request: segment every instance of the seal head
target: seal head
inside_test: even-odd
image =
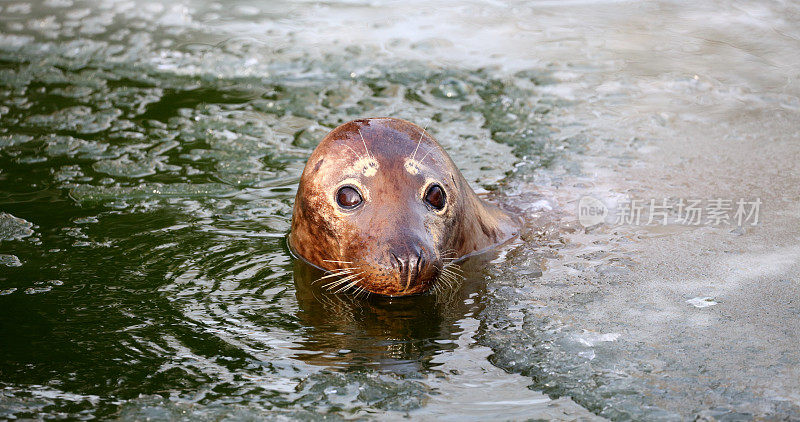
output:
[[[427,291],[442,278],[447,263],[503,242],[516,234],[517,225],[514,219],[496,207],[478,198],[442,147],[423,129],[405,120],[390,118],[373,118],[350,121],[334,129],[318,145],[305,166],[296,196],[289,244],[294,253],[309,263],[331,273],[330,289],[338,291],[352,290],[391,296],[403,296]]]

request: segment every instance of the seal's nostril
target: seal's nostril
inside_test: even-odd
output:
[[[397,255],[393,253],[391,253],[392,257],[394,258],[394,262],[391,264],[394,266],[396,265],[399,273],[402,273],[403,269],[403,261],[400,259],[399,259]]]
[[[417,255],[415,270],[415,278],[419,278],[421,275],[421,269],[424,268],[425,260],[424,260],[422,252],[418,250]]]

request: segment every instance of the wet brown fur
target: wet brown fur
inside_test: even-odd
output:
[[[448,155],[434,139],[421,128],[405,120],[390,118],[353,120],[334,129],[319,144],[307,162],[297,191],[289,243],[294,253],[316,266],[329,271],[340,271],[342,276],[353,275],[341,289],[350,285],[360,291],[392,296],[399,296],[423,292],[431,288],[440,275],[445,263],[503,242],[515,235],[518,225],[514,219],[496,207],[483,201],[475,194]],[[355,185],[361,192],[364,202],[353,210],[344,210],[336,203],[335,194],[343,184]],[[446,206],[438,212],[423,201],[425,191],[432,182],[442,186],[446,195]]]

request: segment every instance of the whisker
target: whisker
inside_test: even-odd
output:
[[[423,158],[419,160],[420,165],[428,155],[432,152],[434,148],[432,146],[426,153],[423,157]]]
[[[421,141],[427,128],[428,124],[427,123],[423,129],[424,130],[420,133],[420,137],[416,146],[411,156],[409,157],[413,160],[418,149],[421,143]]]
[[[361,132],[359,128],[358,131],[358,132],[361,138],[365,148],[368,158],[373,159],[373,158],[369,152],[364,138],[362,133]]]
[[[356,278],[355,280],[348,284],[338,289],[335,293],[340,293],[348,290],[357,285],[361,280],[360,278]]]
[[[356,157],[360,159],[363,155],[358,152],[350,146],[346,144],[343,145],[345,146],[353,152],[356,156]]]
[[[448,279],[446,277],[442,277],[440,281],[440,293],[444,293],[448,290],[452,289],[452,282]]]
[[[343,273],[330,274],[323,277],[321,277],[313,281],[311,284],[316,284],[326,279],[331,278],[345,276],[349,274],[348,272],[341,272]]]
[[[354,288],[358,293],[359,289],[364,289],[357,285],[363,281],[363,279],[359,277],[347,286],[347,288],[348,290],[352,288]]]
[[[356,298],[360,298],[359,297],[363,292],[364,298],[364,299],[368,298],[371,293],[371,292],[364,288],[360,286],[355,286],[357,290],[356,294]]]
[[[359,275],[363,273],[362,271],[362,273],[352,274],[349,275],[341,279],[335,280],[325,285],[324,288],[329,289],[329,290],[342,284],[346,283]]]
[[[458,288],[459,284],[458,280],[454,279],[450,279],[449,285],[449,289],[455,290]]]
[[[343,283],[347,283],[347,281],[354,279],[352,278],[358,276],[358,274],[351,274],[336,280],[334,280],[330,282],[324,286],[322,286],[329,290],[333,287],[335,287]]]
[[[454,274],[450,272],[445,272],[442,272],[442,274],[445,280],[449,282],[452,282],[454,279]]]
[[[456,257],[456,253],[455,249],[446,249],[448,250],[444,250],[441,254],[442,259],[455,259]]]
[[[440,272],[439,275],[437,275],[435,280],[433,280],[433,292],[437,294],[441,293],[442,290],[447,282],[444,273]]]
[[[462,274],[456,273],[453,269],[458,267],[448,266],[442,267],[442,269],[440,274],[445,282],[450,288],[454,287],[466,278]]]
[[[466,278],[463,273],[463,271],[459,268],[450,268],[447,270],[457,278],[457,279],[462,280],[466,279]]]
[[[341,269],[343,270],[338,270],[329,274],[323,276],[315,280],[314,283],[315,283],[324,279],[335,277],[347,274],[352,272],[354,270],[348,269]]]
[[[450,280],[455,284],[459,283],[461,281],[465,279],[457,274],[451,272],[447,272],[449,273],[446,273],[449,280]]]
[[[447,265],[444,266],[449,270],[455,272],[461,275],[462,273],[463,275],[463,269],[455,263],[451,263]]]
[[[325,272],[327,273],[337,273],[351,271],[354,269],[350,267],[346,267],[344,268],[340,268],[328,271]]]

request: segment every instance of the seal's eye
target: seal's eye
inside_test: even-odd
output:
[[[355,208],[357,206],[363,201],[361,196],[359,192],[354,187],[348,186],[344,186],[339,189],[336,195],[336,200],[339,205],[344,208],[349,209]]]
[[[427,203],[435,209],[440,210],[444,208],[445,204],[446,197],[443,189],[439,185],[435,184],[429,187],[426,193],[424,198]]]

